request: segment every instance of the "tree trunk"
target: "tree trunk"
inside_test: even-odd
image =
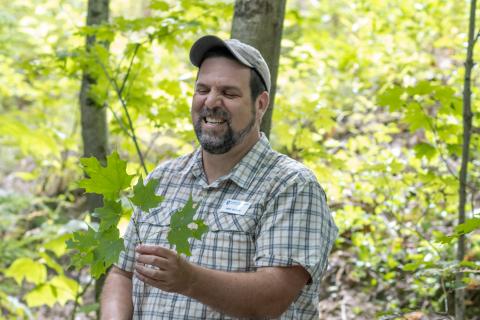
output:
[[[459,216],[458,223],[461,224],[465,222],[465,208],[467,195],[466,188],[467,184],[470,140],[471,136],[472,124],[471,95],[471,75],[474,64],[473,59],[473,51],[476,40],[475,35],[475,22],[476,0],[471,0],[469,26],[469,31],[467,51],[467,55],[465,65],[464,88],[463,93],[463,134],[462,157],[460,173],[459,200]],[[463,276],[462,272],[456,273],[455,308],[455,320],[463,320],[465,317],[465,293],[464,289]],[[458,240],[457,255],[457,260],[460,262],[464,260],[466,244],[464,235],[461,235]]]
[[[106,108],[102,102],[96,101],[90,97],[90,89],[96,82],[96,78],[84,71],[82,78],[81,88],[79,97],[81,109],[81,116],[82,136],[84,152],[84,157],[95,157],[102,163],[106,163],[108,132],[106,114]],[[109,0],[89,0],[88,5],[86,22],[88,26],[101,24],[108,21],[109,13]],[[94,194],[87,194],[87,207],[90,213],[96,208],[102,206],[102,197]],[[96,281],[95,288],[95,296],[97,301],[99,301],[99,297],[104,280],[103,277]],[[96,42],[95,36],[88,36],[86,40],[86,47],[87,53]],[[108,43],[101,43],[107,47]]]
[[[90,87],[96,84],[96,79],[91,75],[84,71],[82,78],[81,88],[79,97],[81,109],[81,116],[82,136],[84,152],[85,157],[95,156],[102,164],[106,161],[108,132],[106,118],[106,109],[103,103],[93,100],[90,96]],[[108,21],[109,11],[109,0],[88,0],[87,25],[96,25]],[[101,198],[91,194],[87,194],[87,206],[89,211],[102,205]],[[95,36],[88,36],[86,40],[86,47],[87,53],[96,42]],[[108,46],[108,44],[103,45]]]
[[[262,120],[261,129],[268,137],[270,133],[275,94],[281,42],[286,0],[261,0],[257,1],[245,0],[235,0],[234,16],[232,26],[231,37],[240,40],[257,48],[261,53],[265,59],[269,67],[271,75],[271,80],[270,101],[268,109]]]

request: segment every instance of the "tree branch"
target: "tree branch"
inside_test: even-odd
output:
[[[139,146],[131,118],[125,101],[122,96],[122,92],[117,83],[110,75],[107,70],[104,64],[98,58],[96,59],[110,83],[114,89],[120,102],[125,113],[128,121],[129,129],[131,134],[131,138],[133,141],[143,169],[146,175],[149,173],[146,167],[142,153]],[[124,84],[128,75],[128,73],[124,80]],[[132,56],[132,61],[136,57]]]
[[[83,296],[86,292],[86,291],[92,283],[93,282],[93,278],[91,278],[89,282],[88,282],[80,293],[77,292],[76,296],[75,296],[74,307],[72,311],[71,318],[71,320],[73,320],[75,319],[76,311],[79,305],[79,301],[78,303],[79,298]]]
[[[472,46],[476,46],[475,45],[478,40],[480,36],[480,30],[479,30],[476,35],[473,41]]]
[[[470,7],[469,26],[467,52],[465,63],[465,70],[463,92],[463,108],[462,112],[463,124],[463,134],[462,151],[461,166],[459,174],[459,188],[458,193],[459,197],[458,208],[458,224],[465,223],[465,213],[467,197],[467,185],[470,144],[472,123],[471,96],[471,75],[474,64],[473,57],[474,45],[479,36],[474,36],[475,28],[476,6],[476,0],[470,0]],[[456,320],[463,320],[465,317],[465,291],[463,287],[463,278],[464,274],[461,270],[455,274],[455,316]],[[458,239],[457,252],[457,260],[460,262],[464,260],[466,248],[466,236],[461,234]]]

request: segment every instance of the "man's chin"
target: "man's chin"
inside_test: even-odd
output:
[[[203,136],[200,140],[200,144],[205,151],[212,154],[223,154],[229,151],[232,147],[232,145],[227,143],[224,139],[219,139],[219,137],[215,136]]]

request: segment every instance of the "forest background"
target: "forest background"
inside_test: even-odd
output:
[[[461,269],[467,319],[476,319],[480,313],[480,204],[479,67],[473,67],[472,80],[473,125],[468,168],[466,222],[457,227],[460,170],[463,138],[462,98],[469,19],[469,1],[417,0],[348,0],[326,1],[288,0],[285,13],[277,85],[270,140],[275,149],[301,161],[313,170],[326,192],[333,216],[340,230],[321,289],[320,319],[450,319],[454,313],[455,274]],[[127,129],[130,117],[148,170],[165,160],[192,151],[197,146],[188,113],[196,71],[188,62],[188,50],[198,35],[213,34],[229,39],[235,1],[151,1],[111,0],[109,22],[97,28],[85,27],[87,2],[78,0],[1,0],[0,19],[0,318],[67,318],[94,319],[98,310],[92,277],[87,269],[75,270],[71,265],[71,252],[64,243],[90,220],[86,199],[78,183],[84,174],[79,160],[83,155],[79,94],[85,69],[97,79],[88,96],[106,109],[108,125],[108,153],[115,150],[128,162],[127,171],[132,174],[143,172],[135,145]],[[94,34],[101,45],[96,47],[95,60],[85,52],[85,37]],[[463,262],[456,258],[456,241],[464,233],[467,245]],[[111,79],[125,80],[121,101]],[[117,227],[123,231],[130,215],[127,209]],[[478,49],[472,59],[479,61]]]

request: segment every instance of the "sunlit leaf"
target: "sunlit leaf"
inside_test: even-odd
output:
[[[65,242],[71,237],[71,234],[64,234],[49,241],[44,244],[44,248],[53,252],[54,252],[57,257],[59,257],[66,253],[67,249]]]
[[[57,302],[57,293],[56,288],[52,285],[48,283],[44,283],[35,288],[25,295],[24,299],[29,307],[38,307],[44,305],[51,307]]]
[[[107,164],[105,167],[101,166],[99,162],[95,157],[83,158],[80,161],[89,177],[80,181],[78,186],[86,188],[86,192],[101,194],[106,198],[104,199],[114,200],[118,197],[120,192],[129,186],[133,176],[126,173],[126,161],[121,160],[117,152],[113,152],[111,155],[107,156]]]
[[[402,94],[404,93],[404,89],[403,89],[397,86],[386,89],[384,92],[377,96],[377,103],[381,106],[389,107],[391,111],[395,111],[400,109],[404,104],[405,103],[401,98]]]
[[[5,276],[14,278],[16,282],[20,285],[23,279],[30,282],[35,284],[39,284],[45,282],[47,275],[47,271],[44,265],[29,258],[19,258],[15,260],[5,272]]]
[[[417,157],[421,158],[424,156],[428,159],[432,159],[436,154],[436,148],[430,144],[421,142],[423,143],[416,144],[414,148]]]
[[[74,280],[63,275],[53,277],[48,283],[55,288],[56,297],[56,301],[61,305],[65,305],[66,302],[70,301],[74,301],[76,296],[79,291],[79,284]]]

